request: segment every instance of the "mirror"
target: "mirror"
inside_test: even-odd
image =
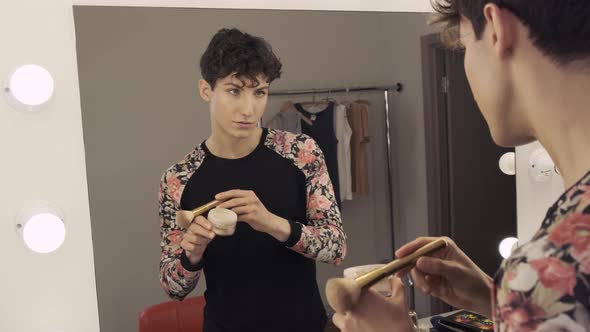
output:
[[[324,286],[328,278],[342,276],[344,268],[390,261],[395,248],[419,235],[432,234],[429,222],[425,149],[423,60],[421,38],[435,31],[426,25],[427,15],[419,13],[333,12],[304,11],[98,7],[74,7],[81,101],[100,322],[102,331],[130,331],[138,329],[138,315],[144,308],[169,300],[159,283],[160,237],[158,223],[158,191],[161,174],[206,139],[211,133],[208,106],[198,95],[199,59],[214,34],[223,27],[235,27],[268,41],[283,63],[283,76],[271,84],[271,92],[262,124],[268,124],[288,101],[295,103],[326,99],[339,103],[361,100],[368,101],[368,142],[366,146],[366,193],[352,195],[353,200],[343,200],[341,206],[342,224],[347,237],[347,257],[339,267],[317,262],[317,284],[325,304]],[[393,86],[403,84],[403,92],[390,91],[388,100],[389,114],[387,119],[384,90],[353,92],[326,92],[285,96],[288,91],[298,90]],[[416,309],[421,316],[430,314],[430,300],[416,293]],[[191,297],[203,294],[207,286],[202,276]],[[389,121],[389,145],[387,131]]]

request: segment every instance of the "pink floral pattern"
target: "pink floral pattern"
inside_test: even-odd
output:
[[[268,129],[265,145],[287,159],[291,160],[306,176],[307,196],[307,217],[308,225],[302,225],[302,234],[300,240],[291,249],[307,257],[327,263],[339,265],[346,256],[346,237],[342,227],[340,212],[335,199],[334,189],[329,177],[323,153],[315,141],[309,136],[302,134],[296,134],[272,129]]]
[[[564,262],[557,258],[553,257],[549,257],[547,258],[531,261],[530,264],[536,272],[540,281],[545,288],[552,289],[559,292],[562,296],[567,294],[574,295],[573,291],[576,284],[576,275],[573,266]]]
[[[342,227],[340,212],[336,202],[333,188],[329,178],[323,154],[316,142],[308,136],[291,134],[286,132],[268,129],[265,146],[294,163],[306,177],[307,201],[307,225],[302,225],[302,233],[300,239],[291,249],[309,258],[328,263],[339,265],[346,255],[346,237]],[[201,165],[205,157],[205,151],[199,146],[186,156],[183,160],[167,169],[160,182],[159,201],[160,230],[161,238],[160,283],[170,297],[181,300],[189,294],[197,285],[201,272],[192,272],[184,269],[180,262],[182,250],[180,247],[183,231],[175,222],[176,211],[180,209],[180,202],[183,190],[191,177]]]
[[[164,173],[160,182],[159,203],[160,230],[161,238],[160,282],[163,288],[170,297],[176,299],[181,300],[194,289],[201,275],[200,271],[192,272],[185,269],[181,264],[180,259],[182,251],[180,244],[182,238],[183,230],[175,223],[176,211],[180,209],[180,199],[185,186],[192,175],[202,162],[205,155],[203,150],[197,148],[187,155],[184,160],[171,167]]]
[[[522,294],[511,292],[507,297],[505,302],[501,303],[500,312],[500,316],[505,323],[506,331],[515,332],[515,331],[524,332],[534,331],[545,314],[543,309],[529,299],[520,295]]]
[[[180,204],[181,192],[181,186],[182,186],[179,178],[174,177],[170,177],[167,181],[168,193],[173,202],[178,205]]]
[[[516,249],[508,259],[504,261],[495,278],[495,287],[493,291],[493,314],[497,331],[536,331],[590,331],[590,260],[590,172],[585,177],[563,194],[549,210],[542,226],[530,242]]]

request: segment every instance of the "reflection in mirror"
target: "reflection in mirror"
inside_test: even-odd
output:
[[[189,308],[193,324],[202,311],[204,293],[208,299],[208,321],[226,326],[255,324],[257,330],[331,330],[323,286],[330,277],[341,277],[345,268],[391,261],[394,248],[415,237],[430,233],[426,172],[423,81],[420,38],[432,32],[425,14],[409,13],[331,12],[99,7],[74,7],[82,111],[100,322],[102,331],[137,331],[140,313],[155,314],[170,307],[152,307],[171,300],[164,290]],[[200,61],[215,34],[222,28],[235,28],[268,41],[282,66],[280,78],[254,86],[225,73],[213,82],[200,72]],[[261,201],[255,210],[236,211],[241,215],[231,237],[218,231],[202,254],[181,254],[184,230],[175,224],[176,212],[191,213],[204,204],[217,200],[210,208],[235,208],[236,197]],[[415,304],[419,316],[430,315],[431,304],[425,296],[416,293]],[[222,53],[212,53],[206,68],[216,75]],[[164,283],[160,285],[160,243],[164,243]],[[215,194],[232,189],[253,190],[256,196],[244,191],[216,198]],[[253,71],[273,76],[273,60],[269,68]],[[194,221],[206,224],[207,211]],[[193,223],[188,229],[204,231]],[[189,272],[202,266],[204,273]],[[391,88],[387,100],[384,87]],[[158,227],[159,213],[164,227]],[[397,83],[404,85],[398,93]],[[347,235],[344,242],[340,229]]]

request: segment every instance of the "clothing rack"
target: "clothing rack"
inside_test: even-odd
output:
[[[282,96],[297,95],[333,93],[351,92],[368,91],[385,91],[394,90],[397,92],[401,92],[403,89],[403,85],[400,83],[396,83],[395,85],[389,86],[381,86],[363,87],[341,88],[335,88],[311,89],[289,90],[277,90],[269,92],[269,96]]]
[[[390,212],[390,219],[392,247],[392,252],[395,252],[394,223],[394,211],[392,170],[391,153],[390,123],[389,118],[389,95],[390,91],[402,92],[404,86],[399,82],[390,86],[376,86],[364,87],[342,88],[305,89],[297,90],[277,90],[269,92],[269,96],[283,96],[317,94],[333,93],[369,91],[380,91],[384,93],[385,111],[386,136],[387,150],[387,163],[388,187]]]

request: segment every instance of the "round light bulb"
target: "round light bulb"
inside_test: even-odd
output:
[[[502,172],[508,175],[515,175],[516,171],[515,170],[515,153],[513,152],[508,152],[504,154],[503,154],[499,160],[499,167]]]
[[[30,107],[38,106],[47,102],[53,94],[54,90],[54,81],[49,71],[38,65],[30,64],[19,67],[10,77],[6,91],[8,93],[21,104]]]
[[[39,213],[31,216],[24,224],[22,231],[24,241],[28,248],[37,253],[49,253],[58,249],[64,242],[66,233],[64,224],[61,218],[51,213]]]
[[[501,241],[499,247],[499,251],[501,256],[505,259],[507,259],[511,254],[515,246],[518,242],[518,239],[514,237],[508,237]]]
[[[555,166],[552,160],[547,151],[543,148],[538,148],[531,153],[529,161],[529,175],[534,182],[546,182],[550,180],[552,176],[555,172]]]

